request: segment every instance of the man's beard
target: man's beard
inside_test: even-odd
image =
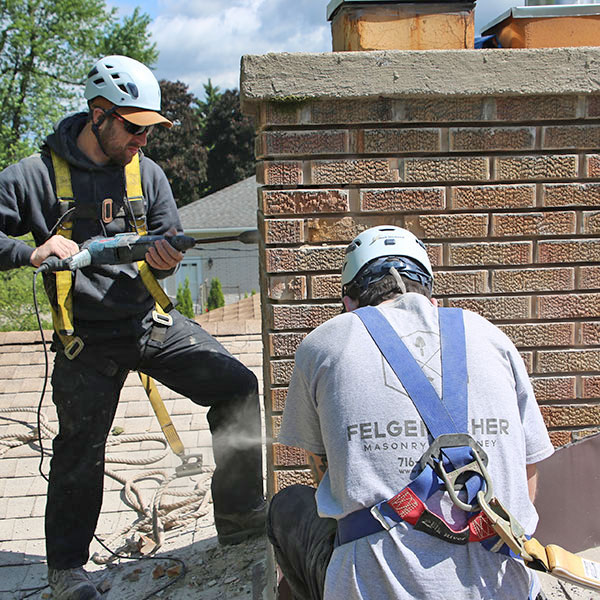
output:
[[[133,158],[127,151],[127,146],[120,145],[116,141],[117,137],[113,129],[114,125],[114,121],[111,120],[104,129],[99,131],[100,142],[102,151],[106,154],[112,163],[122,166],[126,166]]]

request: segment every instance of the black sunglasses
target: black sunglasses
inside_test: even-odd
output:
[[[145,133],[149,133],[154,129],[154,125],[143,126],[137,125],[123,118],[122,116],[115,112],[110,115],[122,123],[126,132],[132,135],[141,135]]]

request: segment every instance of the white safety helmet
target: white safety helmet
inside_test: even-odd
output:
[[[159,124],[169,127],[173,124],[160,114],[161,106],[161,91],[158,82],[150,69],[138,61],[126,56],[112,55],[98,60],[88,74],[84,95],[88,102],[99,97],[103,98],[116,107],[116,111],[123,117],[137,125],[144,126]]]
[[[433,271],[424,244],[408,230],[394,226],[379,226],[365,230],[350,243],[346,250],[346,256],[342,271],[342,285],[343,289],[354,281],[363,289],[386,274],[393,265],[398,272],[431,288],[433,277]],[[371,264],[373,273],[368,271]],[[359,283],[362,278],[366,280]]]

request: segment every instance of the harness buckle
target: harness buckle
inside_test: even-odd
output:
[[[384,530],[389,531],[392,529],[392,526],[388,523],[383,515],[379,510],[377,505],[375,505],[370,508],[370,512],[373,517],[380,523]]]
[[[102,220],[106,225],[113,221],[113,200],[110,198],[105,198],[102,203]]]
[[[154,310],[152,313],[153,320],[156,324],[168,327],[173,324],[173,320],[172,316],[168,314],[164,314]]]
[[[64,353],[66,357],[70,360],[72,360],[77,357],[84,347],[83,341],[78,336],[74,336],[69,344],[64,347]]]

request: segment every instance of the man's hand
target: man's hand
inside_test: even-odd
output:
[[[60,235],[54,235],[43,244],[35,249],[30,258],[30,263],[36,268],[40,266],[45,259],[52,255],[56,256],[60,259],[64,259],[79,252],[79,247],[75,242]]]
[[[170,244],[167,240],[159,240],[148,251],[145,256],[146,262],[152,267],[159,270],[172,270],[183,258],[183,254],[172,246]],[[176,228],[172,228],[164,235],[167,237],[172,236],[177,234]]]

